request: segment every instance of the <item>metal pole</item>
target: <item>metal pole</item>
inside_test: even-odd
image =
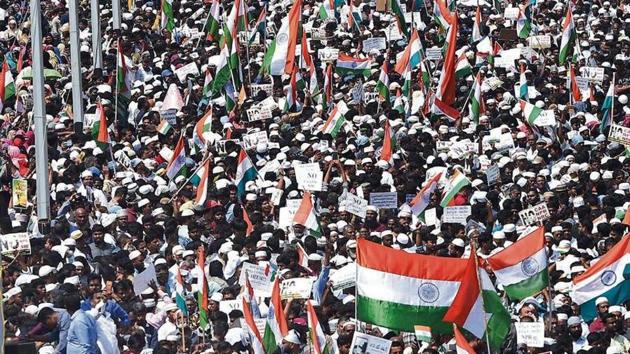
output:
[[[38,177],[36,181],[37,205],[38,222],[45,223],[50,219],[50,191],[48,177],[48,148],[46,124],[46,115],[44,101],[44,79],[43,60],[42,37],[41,15],[40,0],[31,0],[31,28],[32,50],[33,110],[33,119],[35,127],[35,131],[36,173]]]
[[[103,69],[102,48],[101,40],[100,17],[100,12],[98,0],[91,0],[91,31],[92,39],[93,61],[93,69]]]
[[[121,7],[120,0],[112,0],[112,6],[113,26],[113,30],[119,30],[121,26]]]
[[[83,120],[82,83],[80,48],[78,25],[78,0],[70,0],[68,3],[69,8],[70,40],[71,68],[72,90],[72,105],[74,126],[75,134],[80,135],[82,131]]]

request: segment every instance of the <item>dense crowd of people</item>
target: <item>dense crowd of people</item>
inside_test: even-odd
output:
[[[132,0],[121,2],[121,25],[115,29],[111,2],[99,1],[101,48],[94,48],[89,1],[78,2],[83,109],[82,129],[75,131],[72,95],[68,1],[42,1],[44,84],[49,171],[45,177],[35,173],[35,149],[31,37],[31,13],[28,2],[1,1],[0,5],[1,99],[0,232],[4,237],[27,237],[30,250],[2,249],[4,345],[34,343],[40,354],[293,353],[459,353],[461,348],[452,331],[435,326],[427,339],[412,328],[388,328],[361,315],[365,305],[360,280],[347,271],[365,264],[360,248],[365,240],[406,254],[413,254],[440,268],[446,258],[478,259],[510,317],[510,325],[499,346],[490,348],[488,336],[464,330],[466,341],[477,353],[630,353],[630,257],[626,233],[630,223],[630,120],[630,5],[627,0],[592,1],[360,1]],[[547,281],[541,290],[513,298],[490,259],[525,238],[536,225],[544,229],[543,266]],[[602,276],[602,284],[588,289],[597,297],[581,301],[573,292],[580,280],[607,265],[617,256],[625,270]],[[50,221],[38,221],[36,179],[47,178],[50,183]],[[544,323],[542,346],[521,338],[519,323]],[[358,342],[357,332],[387,340],[386,349]],[[426,306],[433,294],[411,290],[403,297]],[[308,295],[285,281],[309,279]],[[424,325],[430,320],[411,310],[408,320]],[[403,290],[385,281],[382,292],[400,294]],[[522,262],[522,272],[528,276],[535,264]],[[390,262],[400,256],[389,253],[378,261]],[[93,63],[96,51],[101,51],[102,65]],[[414,261],[400,267],[417,268]]]

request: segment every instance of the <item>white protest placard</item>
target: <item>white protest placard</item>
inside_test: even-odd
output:
[[[538,348],[544,348],[544,322],[514,322],[517,334],[517,344],[524,344],[529,347]]]
[[[278,160],[274,159],[266,163],[263,167],[259,169],[259,173],[262,177],[263,176],[268,172],[272,172],[276,173],[281,168],[281,164]],[[271,149],[270,145],[273,143],[268,143],[268,148]]]
[[[500,176],[500,170],[498,166],[499,165],[493,165],[489,166],[486,172],[486,175],[488,186],[492,186],[492,185],[496,184]]]
[[[543,127],[544,126],[555,126],[557,123],[555,118],[555,114],[553,110],[543,110],[538,117],[534,122],[535,125]]]
[[[194,27],[190,29],[190,37],[191,39],[195,39],[199,38],[204,34],[200,32],[198,28]]]
[[[376,192],[374,193],[370,193],[369,197],[370,201],[370,205],[374,206],[380,209],[394,209],[398,208],[398,197],[396,192]]]
[[[30,254],[31,252],[30,238],[26,232],[22,232],[18,233],[15,233],[0,235],[0,251],[2,254],[22,252]]]
[[[534,49],[543,49],[550,48],[551,46],[551,37],[547,35],[535,35],[537,36],[532,36],[528,38],[528,42],[530,47]]]
[[[268,138],[267,131],[262,131],[258,132],[247,134],[242,137],[243,141],[243,147],[247,150],[255,149],[258,144],[267,144],[268,142]]]
[[[378,51],[386,49],[386,39],[382,37],[377,37],[375,38],[370,38],[363,41],[363,52],[367,54],[368,53],[369,53],[373,50],[378,50]]]
[[[311,32],[311,36],[312,40],[317,40],[321,41],[322,40],[326,40],[327,38],[326,30],[323,28],[312,28]]]
[[[591,82],[602,83],[603,83],[605,70],[604,68],[596,67],[580,67],[579,71],[582,77]]]
[[[438,152],[446,151],[450,150],[450,148],[453,144],[453,142],[449,141],[436,141],[436,148]]]
[[[344,201],[346,209],[348,212],[361,218],[366,218],[366,209],[368,205],[368,201],[349,192],[346,192]]]
[[[272,191],[270,200],[274,206],[279,206],[280,204],[283,193],[283,191],[284,190],[273,187],[273,193]]]
[[[503,16],[505,20],[515,20],[519,17],[520,9],[517,7],[508,7],[504,9],[504,14]]]
[[[331,274],[329,278],[332,283],[332,289],[336,291],[341,290],[355,286],[356,282],[356,263],[353,262],[342,267]]]
[[[286,228],[292,226],[294,217],[301,203],[301,199],[287,199],[285,207],[280,208],[279,213],[279,219],[278,223],[281,228]]]
[[[425,222],[427,226],[438,226],[439,221],[437,217],[437,212],[436,208],[430,208],[432,209],[427,209],[424,211],[425,215]]]
[[[222,140],[216,141],[215,146],[216,149],[218,154],[223,155],[227,153],[226,143],[228,142],[232,142],[237,145],[241,144],[240,143],[240,140],[236,139],[230,139],[226,140]]]
[[[373,100],[377,100],[379,97],[379,93],[377,92],[368,92],[364,93],[364,101],[365,103],[369,102]]]
[[[199,70],[195,62],[191,62],[191,63],[185,65],[175,70],[174,72],[178,78],[181,83],[185,82],[187,74],[191,74],[198,77],[199,73]]]
[[[355,331],[354,336],[352,341],[350,353],[357,354],[389,354],[392,343],[391,341],[386,339]]]
[[[339,49],[326,47],[322,49],[318,50],[318,58],[323,61],[334,61],[338,59],[339,51]]]
[[[426,59],[429,60],[436,61],[441,60],[443,56],[441,48],[427,48],[426,51]]]
[[[457,206],[445,207],[442,217],[442,223],[457,223],[465,225],[467,219],[471,214],[471,208],[470,204],[465,206]]]
[[[364,100],[365,91],[363,85],[359,83],[358,82],[353,88],[351,92],[352,98],[355,104],[356,103],[362,103]]]
[[[134,292],[138,297],[145,290],[150,287],[151,282],[154,281],[157,283],[156,272],[153,263],[149,263],[145,270],[140,273],[134,277],[133,284]]]
[[[251,96],[255,96],[261,91],[262,91],[266,92],[268,96],[272,96],[273,94],[273,84],[252,84],[251,87]]]
[[[309,163],[307,164],[301,164],[295,166],[295,172],[296,178],[298,182],[298,188],[309,191],[321,191],[323,186],[323,172],[321,171],[318,163]]]
[[[289,299],[309,299],[312,289],[313,279],[309,278],[293,278],[291,279],[287,279],[282,281],[280,285],[281,298],[284,300]]]
[[[397,41],[403,39],[403,36],[396,22],[392,22],[389,26],[385,31],[385,33],[388,39],[388,41]]]
[[[230,312],[234,310],[238,310],[242,311],[243,310],[242,306],[243,302],[242,299],[237,299],[233,300],[226,300],[220,301],[219,306],[219,311],[229,315]]]
[[[267,297],[271,296],[271,284],[272,271],[265,266],[244,262],[242,265],[239,281],[239,285],[245,285],[246,275],[253,290],[255,295],[259,297]]]
[[[493,76],[485,79],[484,80],[482,84],[482,89],[483,91],[485,87],[486,88],[490,90],[495,90],[503,85],[503,81],[502,81],[497,77]]]
[[[616,124],[612,124],[609,131],[608,140],[612,142],[616,142],[630,148],[630,129]]]
[[[515,147],[514,141],[511,133],[505,133],[500,135],[499,141],[495,144],[495,148],[499,151],[509,149],[511,149]]]
[[[271,110],[267,107],[256,106],[251,108],[247,110],[247,115],[250,122],[261,120],[264,120],[272,118],[272,114]]]
[[[278,105],[272,96],[269,96],[262,101],[256,106],[262,108],[269,110],[269,115],[271,115],[271,111],[272,111],[278,108]],[[267,114],[267,112],[263,112],[263,114]]]
[[[160,111],[160,114],[161,118],[165,120],[172,126],[176,125],[177,121],[176,120],[177,109],[168,109],[170,110]]]
[[[580,91],[584,92],[588,92],[589,90],[590,81],[586,78],[581,76],[575,76],[576,85],[577,85]],[[571,87],[571,83],[570,78],[567,78],[566,85],[566,87],[570,89]]]
[[[550,217],[550,214],[547,207],[544,202],[519,212],[519,217],[523,225],[528,226],[537,225],[546,220]]]

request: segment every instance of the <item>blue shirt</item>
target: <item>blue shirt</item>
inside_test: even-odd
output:
[[[127,327],[130,323],[128,314],[116,301],[109,299],[105,304],[105,311],[108,312],[115,321],[119,321],[121,325]],[[81,301],[81,310],[88,311],[92,308],[91,303],[89,299],[85,299]]]
[[[73,314],[71,323],[68,332],[67,341],[68,341],[66,354],[100,354],[97,344],[97,338],[96,321],[94,317],[81,309]]]

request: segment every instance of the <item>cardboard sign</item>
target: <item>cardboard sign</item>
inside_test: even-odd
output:
[[[323,28],[313,28],[311,31],[311,36],[312,40],[318,40],[320,41],[325,40],[328,38],[326,32],[327,31]]]
[[[534,121],[534,125],[543,127],[546,126],[555,126],[557,123],[555,118],[555,114],[553,110],[543,110],[536,120]]]
[[[373,50],[378,50],[378,51],[386,49],[386,39],[382,37],[379,37],[375,38],[370,38],[363,41],[363,52],[367,54],[371,52]]]
[[[239,285],[245,285],[246,275],[254,292],[255,296],[262,297],[267,297],[271,296],[271,284],[272,272],[265,266],[244,262],[242,265],[239,281]]]
[[[427,209],[424,211],[425,217],[425,224],[428,226],[438,226],[439,222],[439,221],[437,217],[437,212],[436,208],[430,208],[432,209]]]
[[[376,193],[370,193],[369,197],[370,201],[370,205],[374,206],[380,209],[398,209],[398,197],[396,192],[378,192]]]
[[[157,284],[156,272],[153,263],[150,263],[145,270],[135,276],[133,281],[133,285],[134,293],[138,296],[140,296],[142,292],[149,288],[152,281],[155,281]]]
[[[390,340],[385,339],[378,337],[355,331],[351,346],[351,353],[355,354],[389,354],[392,343]]]
[[[322,191],[323,183],[323,173],[320,169],[318,163],[311,163],[307,164],[295,165],[295,170],[296,178],[298,182],[298,188],[309,191]]]
[[[403,36],[396,22],[392,22],[385,31],[388,41],[397,41],[403,39]]]
[[[517,334],[517,344],[524,344],[529,347],[538,348],[544,348],[544,322],[517,322],[514,323]]]
[[[443,57],[442,49],[440,48],[427,48],[426,51],[426,58],[427,60],[438,61],[442,59]]]
[[[223,155],[227,154],[226,143],[228,142],[232,142],[238,145],[242,144],[241,143],[240,140],[236,139],[231,139],[227,140],[221,140],[216,142],[215,147],[216,150],[218,154]]]
[[[262,91],[266,92],[268,96],[272,96],[273,94],[273,84],[261,84],[255,85],[257,84],[252,84],[251,87],[251,96],[255,96],[261,91]]]
[[[234,300],[226,300],[220,301],[219,306],[219,311],[229,315],[230,312],[234,310],[238,310],[242,311],[242,306],[243,302],[242,299],[236,299]]]
[[[514,141],[511,133],[505,133],[500,135],[499,141],[495,144],[495,148],[499,151],[509,149],[511,149],[515,147]]]
[[[168,109],[170,110],[160,111],[160,115],[162,119],[166,120],[171,126],[175,126],[177,123],[176,117],[177,111],[176,109]]]
[[[604,68],[594,67],[581,67],[579,70],[582,77],[591,82],[599,83],[603,83],[605,70]]]
[[[444,212],[442,216],[442,223],[454,223],[459,224],[466,225],[467,218],[471,215],[471,208],[470,204],[465,206],[459,206],[445,207]]]
[[[0,235],[0,251],[2,254],[23,252],[23,253],[30,254],[31,250],[30,240],[28,234],[25,232],[21,232],[19,233],[15,233]]]
[[[332,283],[332,289],[336,291],[341,290],[352,287],[356,285],[356,263],[350,263],[337,270],[331,274],[329,278]]]
[[[551,37],[547,35],[535,35],[537,36],[532,36],[528,38],[528,42],[530,47],[534,49],[543,49],[550,48],[551,46]]]
[[[368,205],[368,201],[349,192],[345,194],[345,198],[344,200],[346,209],[348,212],[361,218],[366,218],[366,209]]]
[[[488,186],[492,186],[492,185],[496,184],[499,179],[500,175],[500,170],[498,166],[499,165],[492,165],[486,170],[486,175]]]
[[[630,129],[616,124],[612,124],[609,131],[608,140],[612,142],[616,142],[630,148]]]
[[[519,212],[519,217],[521,221],[524,226],[528,226],[537,225],[550,217],[549,211],[545,203],[543,202],[531,208]]]
[[[242,137],[243,141],[243,146],[246,150],[250,150],[256,148],[258,144],[267,144],[269,140],[268,139],[267,131],[259,131],[261,132],[250,133],[252,134],[247,134]]]
[[[339,51],[339,49],[326,47],[318,51],[318,58],[323,61],[327,62],[334,61],[338,59]]]
[[[191,63],[185,65],[175,70],[174,72],[178,78],[181,83],[185,82],[188,74],[192,74],[194,76],[198,76],[199,74],[199,70],[195,62],[191,62]]]
[[[515,20],[519,17],[520,9],[517,7],[509,7],[505,8],[503,17],[507,20]]]
[[[272,118],[272,113],[270,109],[266,107],[262,107],[258,106],[259,107],[253,107],[247,110],[247,115],[249,119],[249,123],[250,122],[261,120],[264,120]]]
[[[281,298],[282,300],[291,299],[309,299],[312,289],[313,279],[309,278],[293,278],[291,279],[283,280],[280,286]]]
[[[12,202],[14,208],[26,208],[28,203],[27,180],[23,179],[12,179]]]
[[[576,76],[575,78],[576,84],[581,92],[588,92],[590,83],[588,79],[584,77],[580,76]],[[569,90],[571,87],[571,83],[570,78],[567,78],[566,82],[566,86]]]

